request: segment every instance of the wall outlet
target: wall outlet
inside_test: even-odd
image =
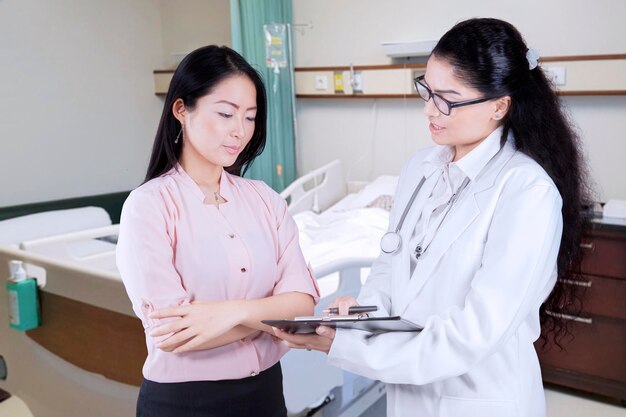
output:
[[[551,82],[555,85],[566,85],[566,71],[565,67],[546,67],[545,70],[546,75]]]
[[[317,75],[315,78],[315,90],[322,91],[324,91],[328,89],[328,80],[326,76],[321,75]]]
[[[352,80],[351,81],[351,86],[353,90],[354,93],[363,93],[364,89],[363,84],[363,75],[362,71],[354,71]]]

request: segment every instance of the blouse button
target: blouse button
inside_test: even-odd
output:
[[[243,273],[244,273],[248,270],[246,268],[242,268],[239,270]]]
[[[145,310],[148,310],[150,306],[147,302],[145,302],[142,304],[142,308]]]
[[[257,375],[257,373],[253,371],[250,373],[250,377],[251,376],[253,377]]]
[[[236,236],[235,235],[231,233],[227,235],[230,236],[228,237],[232,239]]]

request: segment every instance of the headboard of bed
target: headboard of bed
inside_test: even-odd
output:
[[[46,211],[66,209],[90,206],[95,206],[104,208],[108,213],[113,223],[115,224],[119,223],[121,211],[123,204],[130,192],[121,192],[81,197],[20,205],[4,207],[0,208],[0,220],[3,220],[12,218]]]
[[[346,184],[343,174],[341,162],[336,160],[308,173],[297,179],[279,194],[288,202],[289,211],[292,215],[306,210],[312,210],[315,212],[320,212],[330,207],[346,195]]]

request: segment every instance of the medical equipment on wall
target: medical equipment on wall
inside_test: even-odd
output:
[[[355,94],[363,93],[363,76],[362,71],[355,71],[353,64],[351,62],[350,67],[350,85],[352,89],[352,93]]]
[[[414,41],[398,41],[382,42],[380,43],[386,55],[392,58],[405,58],[429,56],[439,40],[416,40]]]

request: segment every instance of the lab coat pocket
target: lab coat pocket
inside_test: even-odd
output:
[[[439,408],[438,417],[517,417],[516,405],[514,401],[510,400],[491,399],[476,399],[453,397],[442,396],[440,401]]]

